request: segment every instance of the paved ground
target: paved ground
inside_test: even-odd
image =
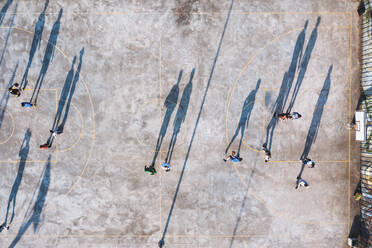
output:
[[[1,71],[0,154],[0,217],[12,222],[9,230],[1,232],[0,247],[21,247],[157,247],[160,239],[169,247],[344,247],[350,224],[357,210],[350,198],[358,176],[358,144],[353,142],[354,136],[346,128],[356,104],[359,79],[357,3],[345,0],[279,1],[235,1],[230,12],[230,1],[78,1],[51,1],[43,13],[45,3],[41,1],[13,1],[1,1],[0,30]],[[311,186],[307,189],[294,190],[296,179],[301,170],[300,157],[306,154],[317,162],[314,169],[303,169],[302,176]],[[297,111],[304,115],[301,120],[275,122],[271,117],[274,109]],[[5,90],[11,82],[21,82],[27,70],[28,83],[21,97],[8,96]],[[57,115],[55,126],[64,126],[63,134],[57,137],[49,150],[40,150],[39,145],[45,143]],[[243,160],[240,164],[223,163],[224,152],[233,137],[229,151],[239,149]],[[28,101],[39,85],[40,89],[36,108],[22,108],[19,102]],[[272,162],[265,163],[260,148],[265,141],[272,150]],[[158,173],[154,177],[144,173],[143,166],[151,164],[159,148],[155,163]],[[171,161],[172,170],[168,173],[159,168],[167,158]]]

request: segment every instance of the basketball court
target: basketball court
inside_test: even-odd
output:
[[[354,115],[359,84],[359,18],[356,13],[357,3],[344,0],[313,0],[298,4],[295,0],[275,1],[234,1],[230,11],[231,1],[120,1],[50,1],[45,11],[45,22],[40,44],[29,67],[30,55],[36,24],[46,2],[2,1],[0,7],[8,5],[0,27],[0,52],[5,51],[0,63],[1,78],[0,147],[0,225],[8,212],[8,224],[12,214],[15,201],[14,218],[9,230],[1,231],[0,247],[157,247],[160,240],[164,247],[345,247],[352,220],[357,212],[351,197],[359,171],[357,144],[354,133],[346,127]],[[65,102],[68,106],[63,134],[56,137],[50,149],[40,151],[39,146],[47,141],[56,114]],[[22,108],[20,103],[29,100],[37,84],[40,73],[45,66],[45,52],[52,37],[56,44],[46,71],[35,108]],[[316,162],[315,168],[304,168],[301,175],[311,187],[295,189],[296,178],[301,170],[300,158],[304,153]],[[280,104],[283,109],[301,113],[302,119],[272,122],[273,110]],[[28,85],[19,98],[6,95],[9,82],[21,82],[28,67]],[[240,149],[241,163],[223,162],[226,148],[230,151]],[[77,82],[68,101],[62,101],[65,86],[73,79]],[[269,143],[273,159],[265,164],[262,144]],[[144,172],[144,167],[154,162],[157,174],[152,176]],[[171,172],[161,170],[161,164],[170,160]],[[58,33],[51,37],[62,8]],[[243,115],[247,119],[245,125],[239,125]]]

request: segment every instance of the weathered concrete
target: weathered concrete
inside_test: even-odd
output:
[[[355,11],[357,4],[347,0],[277,1],[271,0],[235,1],[207,93],[205,103],[201,106],[231,1],[92,1],[65,1],[49,2],[40,49],[36,51],[29,73],[27,89],[20,98],[10,97],[0,131],[0,200],[0,218],[5,218],[8,200],[19,166],[19,152],[27,127],[31,130],[30,146],[24,171],[17,192],[14,220],[9,231],[1,232],[0,247],[6,247],[20,237],[17,247],[156,247],[164,232],[183,166],[185,169],[164,240],[167,247],[344,247],[355,209],[349,202],[358,172],[358,151],[352,150],[358,145],[346,128],[357,100],[359,83],[358,47],[359,43],[358,18]],[[13,28],[0,69],[2,74],[1,88],[5,89],[18,62],[14,82],[21,81],[28,62],[35,24],[44,7],[44,2],[19,1]],[[151,163],[166,109],[163,104],[182,70],[178,98],[179,103],[194,67],[192,90],[186,116],[178,134],[171,162],[172,170],[168,174],[159,167],[166,158],[178,105],[171,116],[156,163],[157,175],[144,174],[143,167]],[[266,127],[272,116],[271,110],[279,94],[285,72],[294,68],[292,89],[288,94],[287,108],[300,73],[304,75],[293,109],[304,115],[300,120],[279,122],[274,131],[272,146],[272,162],[265,163],[260,149],[266,137]],[[56,138],[50,150],[39,150],[38,146],[46,141],[58,106],[58,100],[75,55],[74,74],[82,60],[80,74],[63,134]],[[311,188],[296,191],[294,187],[301,165],[298,161],[303,151],[317,102],[329,73],[330,87],[324,106],[316,139],[308,155],[317,162],[314,169],[305,168],[302,177],[309,182]],[[223,163],[224,152],[238,125],[244,101],[261,78],[241,149],[243,160],[240,164]],[[61,7],[63,11],[55,53],[44,80],[36,109],[21,109],[20,102],[29,100],[38,77],[50,33]],[[13,1],[6,14],[0,32],[1,41],[0,48],[4,45],[15,6]],[[308,24],[305,31],[299,63],[290,67],[296,42],[307,20]],[[51,158],[50,183],[46,165],[49,154]],[[230,149],[237,150],[240,132]],[[80,52],[83,47],[85,52],[80,61]],[[318,16],[321,22],[315,31]],[[19,231],[26,231],[21,238]]]

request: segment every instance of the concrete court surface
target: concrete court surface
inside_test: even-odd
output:
[[[357,2],[345,0],[276,1],[272,0],[235,1],[225,27],[231,1],[170,1],[70,0],[50,1],[44,13],[45,1],[2,1],[0,24],[1,71],[0,154],[0,219],[13,220],[9,229],[0,233],[0,247],[156,247],[163,236],[165,247],[345,247],[351,222],[357,210],[350,198],[358,174],[358,144],[346,128],[356,104],[359,78],[359,18],[356,13]],[[288,108],[292,99],[293,111],[301,112],[303,119],[278,122],[272,135],[272,161],[265,163],[260,148],[266,139],[266,128],[272,117],[272,110],[281,101]],[[309,188],[294,189],[296,178],[301,168],[300,157],[305,147],[316,165],[313,169],[305,168],[301,176],[310,184]],[[46,142],[57,112],[65,122],[63,135],[56,137],[50,150],[40,150],[39,145]],[[240,164],[223,163],[224,153],[237,128],[237,135],[229,150],[238,150],[242,130],[244,135],[240,151],[243,160]],[[28,66],[28,84],[21,97],[7,96],[6,89],[10,82],[21,82]],[[20,102],[29,100],[38,82],[39,72],[46,73],[42,82],[36,108],[22,108]],[[144,165],[151,165],[158,140],[162,141],[155,165],[158,173],[153,176],[144,173]],[[167,173],[159,167],[165,161],[172,137],[175,142],[171,160],[172,170]],[[40,44],[29,64],[36,25],[43,26]],[[242,113],[249,122],[239,126]],[[39,18],[45,14],[45,23]]]

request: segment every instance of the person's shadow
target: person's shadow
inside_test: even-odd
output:
[[[18,2],[17,2],[14,9],[13,13],[11,17],[10,24],[8,30],[8,31],[3,47],[1,54],[0,61],[0,65],[2,64],[5,54],[8,43],[12,32],[15,18],[17,11],[18,6]]]
[[[0,113],[0,127],[1,129],[1,125],[2,126],[5,114],[9,99],[10,95],[11,94],[7,91],[9,90],[4,90],[4,92],[1,99],[0,100],[0,108],[1,106]],[[11,87],[13,85],[14,81],[14,80],[18,66],[18,61],[14,69],[11,77],[8,83],[7,88]]]
[[[179,74],[178,79],[176,83],[172,88],[166,98],[163,106],[166,108],[166,112],[164,116],[163,120],[159,133],[156,145],[155,150],[154,156],[152,161],[151,166],[154,166],[159,152],[165,135],[168,127],[171,116],[175,109],[177,104],[179,92],[179,84],[181,80],[183,71],[182,69]]]
[[[82,48],[80,52],[80,59],[79,64],[74,75],[74,67],[76,59],[76,55],[74,58],[70,69],[67,74],[65,82],[59,99],[57,111],[52,125],[52,131],[57,130],[57,134],[63,134],[65,124],[68,116],[71,103],[79,77],[81,69],[82,64],[82,60],[84,53],[84,48]],[[51,133],[48,139],[46,144],[52,145],[54,140],[53,134]],[[64,113],[63,118],[61,122],[62,113]]]
[[[174,127],[173,132],[169,146],[165,162],[170,164],[173,153],[173,152],[181,126],[184,121],[185,120],[189,104],[191,94],[192,90],[192,82],[195,71],[195,67],[191,73],[189,82],[188,83],[185,87],[176,114],[173,124]]]
[[[0,11],[0,26],[2,25],[3,21],[7,11],[8,11],[8,9],[12,3],[14,1],[12,0],[7,0],[7,1]]]
[[[74,67],[76,60],[76,56],[74,56],[72,64],[70,69],[67,74],[64,85],[62,89],[58,103],[58,108],[53,122],[52,129],[50,130],[54,130],[57,126],[59,122],[64,108],[66,103],[67,97],[70,91],[71,86],[74,74]]]
[[[305,36],[308,23],[308,20],[307,20],[302,31],[298,36],[296,42],[293,52],[291,62],[287,72],[285,72],[283,78],[281,86],[279,92],[278,96],[271,110],[271,114],[278,113],[276,114],[282,113],[287,101],[294,79],[297,68],[301,63],[302,53],[305,40]],[[266,131],[266,139],[264,145],[270,151],[271,151],[274,133],[278,120],[277,116],[272,116],[267,126]]]
[[[291,112],[298,94],[304,78],[310,59],[311,55],[317,39],[318,31],[318,27],[320,23],[321,17],[318,17],[316,25],[313,30],[310,36],[307,46],[305,50],[304,55],[301,61],[298,75],[297,79],[288,108],[287,109],[286,113],[290,113]]]
[[[283,96],[280,100],[281,104],[277,104],[277,109],[274,111],[278,113],[282,113],[285,106],[289,96],[296,73],[297,69],[301,66],[304,46],[305,41],[306,31],[308,24],[309,21],[307,19],[305,23],[303,29],[298,36],[297,39],[294,50],[293,51],[291,63],[285,76],[285,89],[283,89]]]
[[[329,68],[329,70],[322,89],[319,96],[313,113],[313,117],[311,123],[307,136],[304,149],[300,159],[304,159],[308,157],[312,145],[316,140],[319,129],[322,116],[324,109],[324,107],[327,101],[331,84],[331,74],[333,66],[331,65]]]
[[[31,47],[29,55],[29,57],[26,69],[21,82],[20,84],[20,88],[25,89],[27,85],[28,81],[27,82],[28,73],[32,63],[34,55],[35,55],[36,51],[40,48],[40,44],[44,27],[45,21],[45,12],[48,6],[50,0],[46,0],[43,12],[39,15],[38,20],[35,26],[35,30]]]
[[[38,194],[35,202],[30,212],[26,213],[28,220],[23,222],[15,238],[10,245],[9,248],[14,248],[32,223],[33,225],[33,230],[35,234],[38,229],[41,221],[41,215],[46,199],[50,184],[51,172],[51,156],[49,155],[48,159],[43,172]]]
[[[34,104],[36,105],[39,94],[42,84],[50,63],[53,59],[56,45],[59,33],[60,25],[60,20],[62,16],[63,10],[62,8],[61,8],[57,19],[52,28],[47,45],[44,56],[41,69],[37,80],[31,97],[29,102]]]
[[[67,119],[69,112],[69,111],[71,104],[72,98],[74,94],[78,80],[79,80],[80,73],[82,65],[84,52],[84,48],[83,47],[80,51],[80,55],[79,62],[76,72],[75,72],[71,87],[70,88],[66,105],[63,118],[62,121],[57,128],[57,131],[58,129],[59,133],[63,133],[65,124],[66,124]]]
[[[257,82],[256,87],[254,90],[252,90],[246,98],[243,105],[241,114],[239,122],[235,132],[228,145],[225,150],[225,154],[227,154],[230,147],[240,132],[240,140],[237,152],[237,156],[241,155],[240,154],[241,145],[244,137],[245,129],[247,127],[248,127],[250,116],[254,106],[256,95],[260,85],[261,81],[261,79],[260,78]]]
[[[20,159],[19,164],[17,175],[14,182],[9,196],[6,213],[5,215],[5,219],[2,225],[4,228],[7,224],[8,218],[11,203],[13,203],[12,206],[12,212],[8,226],[9,225],[11,224],[14,218],[15,213],[16,199],[17,195],[22,179],[28,154],[29,153],[30,145],[31,132],[30,129],[27,129],[19,151],[19,155]]]

